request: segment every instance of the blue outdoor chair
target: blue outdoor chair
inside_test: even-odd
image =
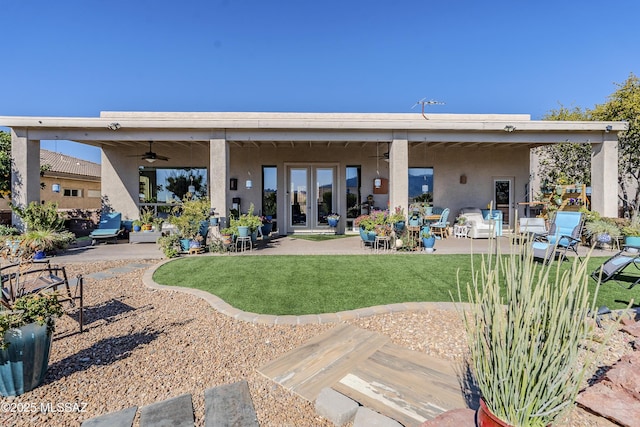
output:
[[[438,221],[430,225],[432,234],[436,235],[436,238],[444,238],[446,237],[449,224],[448,223],[449,208],[445,208],[442,212]]]
[[[106,240],[113,239],[115,244],[117,243],[117,239],[122,231],[121,220],[121,213],[113,212],[102,213],[98,227],[98,228],[92,231],[89,236],[92,238],[92,245],[95,245],[98,240]]]
[[[582,212],[557,211],[549,228],[549,232],[545,234],[535,234],[532,245],[534,259],[542,260],[545,263],[549,263],[557,257],[562,261],[566,258],[568,251],[572,251],[578,257],[577,247],[581,240],[582,230],[584,223]]]

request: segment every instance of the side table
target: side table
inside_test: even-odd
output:
[[[469,227],[465,225],[454,224],[454,234],[455,238],[467,238]]]

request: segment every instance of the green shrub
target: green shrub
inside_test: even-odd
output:
[[[594,322],[589,321],[590,313],[595,313],[595,295],[591,304],[588,288],[587,258],[580,260],[576,257],[569,269],[561,273],[560,262],[546,266],[534,261],[529,245],[524,244],[509,256],[491,255],[484,257],[479,271],[474,268],[471,284],[466,285],[472,308],[463,314],[470,351],[470,366],[483,399],[490,410],[500,419],[513,426],[550,426],[574,403],[589,363],[580,364],[579,353],[582,345],[590,338]],[[612,327],[603,340],[595,345],[601,352],[614,328]],[[458,283],[459,301],[464,300]],[[590,357],[597,357],[598,352],[593,352]],[[501,294],[501,284],[506,290]]]

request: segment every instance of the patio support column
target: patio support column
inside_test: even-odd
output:
[[[597,211],[604,217],[618,217],[618,141],[616,133],[612,132],[610,133],[604,133],[604,140],[602,143],[592,144],[591,177],[591,209]]]
[[[209,170],[211,207],[215,209],[216,214],[221,218],[221,227],[226,226],[227,213],[230,207],[229,198],[229,166],[230,162],[229,155],[229,147],[224,133],[220,132],[210,139],[210,166]]]
[[[138,219],[140,214],[138,205],[140,189],[139,159],[135,157],[129,157],[124,154],[122,150],[116,147],[103,147],[101,151],[101,211],[111,211],[121,213],[123,219]]]
[[[407,132],[394,132],[392,141],[389,151],[389,208],[393,209],[398,206],[404,209],[405,215],[408,211],[408,139]]]
[[[23,207],[34,201],[40,202],[40,140],[32,140],[28,138],[28,130],[19,130],[11,129],[11,155],[13,162],[11,178],[12,203]],[[21,219],[12,212],[12,224],[22,230],[23,226]]]

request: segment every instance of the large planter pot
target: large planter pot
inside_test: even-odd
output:
[[[219,218],[217,217],[210,217],[209,221],[211,226],[217,226],[219,222]]]
[[[425,207],[425,213],[428,217],[429,216],[433,215],[433,207]]]
[[[435,244],[435,236],[433,236],[426,238],[422,238],[423,247],[426,249],[433,249]]]
[[[395,223],[394,224],[393,226],[396,232],[396,233],[400,233],[404,230],[405,226],[405,221],[399,221]]]
[[[249,236],[249,227],[247,226],[238,226],[238,237],[245,237]]]
[[[273,224],[271,223],[266,223],[261,226],[261,231],[263,236],[267,236],[272,232]]]
[[[494,415],[487,407],[483,399],[480,399],[480,406],[478,410],[476,419],[478,427],[512,427],[511,425],[501,420]]]
[[[40,260],[46,258],[46,256],[45,251],[39,250],[38,250],[34,252],[33,259],[36,260]]]
[[[333,218],[328,218],[328,225],[331,227],[337,227],[339,219]]]
[[[419,218],[409,218],[408,223],[408,225],[413,227],[422,225],[422,220]]]
[[[636,247],[640,247],[640,236],[626,236],[625,239],[625,245],[633,246]]]
[[[190,240],[189,243],[189,247],[190,249],[199,248],[201,247],[201,242],[197,240]]]
[[[362,240],[366,243],[373,243],[375,240],[375,235],[376,237],[375,231],[368,231],[361,227],[360,230],[360,235]]]
[[[190,239],[180,239],[180,245],[183,252],[185,252],[189,251],[190,245]]]
[[[140,232],[141,230],[141,226],[137,225],[134,225],[133,227],[133,231],[136,232]]]
[[[48,366],[51,343],[51,334],[47,332],[47,324],[41,325],[35,322],[19,328],[8,330],[3,337],[9,344],[8,348],[0,350],[0,395],[5,396],[13,396],[20,395],[33,389],[42,383]]]

